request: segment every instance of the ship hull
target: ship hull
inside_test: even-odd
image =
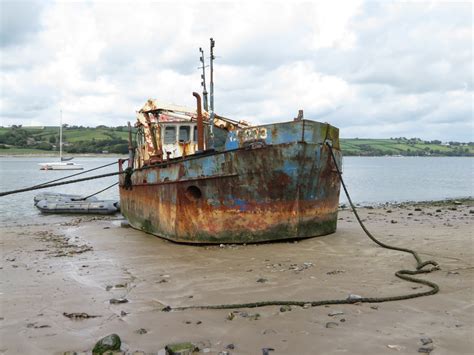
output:
[[[288,123],[268,126],[264,139],[253,141],[237,136],[226,143],[226,150],[202,156],[195,156],[179,161],[135,171],[131,177],[132,187],[126,184],[124,175],[120,179],[120,200],[122,212],[133,227],[176,242],[193,243],[248,243],[305,238],[329,234],[336,230],[340,184],[328,147],[324,142],[329,133],[336,135],[338,129],[328,130],[324,138],[322,124],[310,121],[306,124],[307,136],[310,129],[315,133],[306,139],[300,129],[305,129],[304,124]],[[339,164],[341,157],[339,149],[335,146],[334,151]],[[338,142],[339,137],[331,137]]]

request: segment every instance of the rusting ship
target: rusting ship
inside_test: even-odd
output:
[[[196,109],[162,104],[155,100],[148,100],[137,116],[136,147],[132,147],[131,130],[129,136],[129,159],[119,161],[120,177],[120,203],[122,212],[132,227],[176,242],[193,243],[248,243],[305,238],[329,234],[336,230],[340,183],[327,143],[331,144],[339,166],[342,159],[339,144],[339,130],[331,125],[304,119],[301,111],[296,119],[288,122],[251,126],[245,122],[239,122],[214,114],[212,100],[212,74],[211,70],[211,110],[202,110],[200,94],[194,93],[197,103]]]

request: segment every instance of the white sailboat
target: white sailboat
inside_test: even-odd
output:
[[[62,130],[63,126],[62,121],[62,109],[60,112],[60,140],[59,144],[60,154],[60,161],[58,162],[39,163],[40,167],[40,170],[83,170],[83,165],[68,161],[73,158],[63,158],[62,153]]]

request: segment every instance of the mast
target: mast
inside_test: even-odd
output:
[[[215,45],[215,41],[211,37],[210,40],[210,129],[211,147],[209,148],[213,149],[214,147],[214,132],[213,134],[214,118],[215,115],[214,110],[214,91],[213,70],[213,62],[215,58],[213,50]]]
[[[206,88],[205,69],[206,66],[205,65],[204,53],[201,47],[200,46],[199,50],[201,54],[200,60],[202,64],[202,69],[201,80],[202,78],[201,84],[203,88],[203,99],[204,109],[205,111],[209,111],[208,102],[208,93]]]
[[[59,144],[60,152],[60,161],[62,161],[62,130],[63,126],[62,121],[62,110],[60,110],[60,140]]]

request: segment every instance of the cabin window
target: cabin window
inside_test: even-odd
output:
[[[189,142],[190,140],[190,126],[180,126],[179,129],[179,142]]]
[[[194,126],[193,133],[193,141],[196,142],[197,142],[198,138],[197,126]]]
[[[176,127],[172,126],[167,126],[166,128],[165,126],[164,140],[164,144],[172,144],[176,143]]]

